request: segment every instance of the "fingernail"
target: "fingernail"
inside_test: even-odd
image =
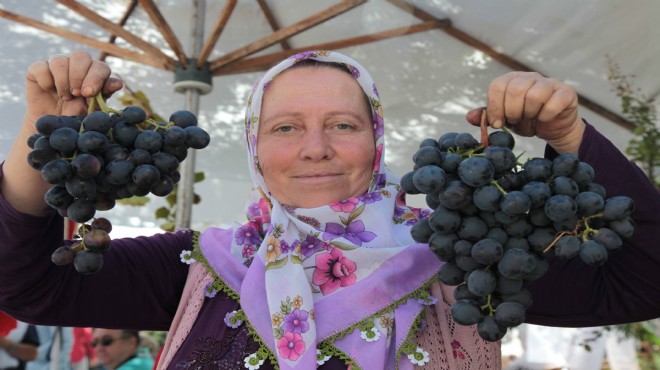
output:
[[[81,90],[77,88],[71,90],[71,95],[76,96],[80,96],[81,92]]]
[[[93,89],[93,88],[89,86],[82,88],[82,94],[88,96],[93,95],[94,90]]]
[[[498,119],[493,122],[491,126],[494,128],[498,129],[502,128],[502,121]]]

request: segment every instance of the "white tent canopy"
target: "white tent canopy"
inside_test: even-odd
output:
[[[618,63],[624,73],[635,74],[634,85],[648,97],[657,96],[660,91],[660,43],[660,27],[655,26],[660,3],[652,0],[626,2],[603,0],[538,2],[526,1],[429,0],[409,2],[439,19],[449,18],[453,27],[488,45],[494,50],[542,73],[571,83],[581,95],[614,112],[620,113],[619,101],[607,79],[606,54]],[[376,81],[384,104],[388,149],[385,160],[400,175],[412,168],[411,157],[422,138],[439,136],[446,131],[477,131],[465,124],[464,115],[468,109],[484,105],[486,88],[491,79],[512,70],[440,28],[340,50],[365,64]],[[203,202],[193,208],[193,228],[243,221],[242,209],[250,186],[243,141],[243,108],[248,92],[258,72],[215,77],[213,91],[200,99],[199,124],[212,134],[212,146],[197,153],[197,170],[205,172],[207,179],[195,187]],[[0,129],[0,159],[5,157],[20,124],[23,111],[23,75],[32,61],[82,48],[98,55],[97,51],[26,26],[0,19],[1,47],[0,101],[4,122]],[[385,30],[419,24],[421,20],[386,1],[373,0],[291,38],[288,42],[295,49],[327,41],[376,33]],[[156,112],[165,116],[183,107],[183,96],[172,91],[173,73],[109,57],[108,62],[133,90],[143,90],[151,100]],[[273,32],[255,1],[239,1],[210,58],[217,58]],[[5,0],[0,7],[5,10],[76,31],[106,41],[109,34],[54,1]],[[340,1],[273,0],[267,2],[280,26],[285,27]],[[190,0],[160,0],[157,6],[187,51],[190,47],[191,9]],[[151,226],[156,222],[152,211],[165,203],[155,198],[148,207],[136,208],[118,206],[106,215],[116,224]],[[139,5],[125,27],[163,50],[168,50],[167,44]],[[629,130],[582,107],[583,116],[609,137],[622,150],[631,136]],[[79,1],[115,23],[121,17],[128,0]],[[226,1],[207,1],[205,25],[207,35]],[[516,150],[530,156],[542,155],[543,145],[539,140],[520,140]],[[279,43],[254,54],[263,55],[282,50]],[[121,107],[114,99],[108,103],[114,107]],[[119,38],[116,45],[127,46]]]

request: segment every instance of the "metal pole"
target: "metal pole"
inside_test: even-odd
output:
[[[191,214],[193,199],[195,164],[195,150],[189,148],[187,158],[181,163],[179,168],[181,176],[180,182],[177,185],[177,196],[175,226],[177,228],[190,228],[191,222]],[[198,55],[203,44],[205,4],[205,0],[192,0],[193,6],[191,25],[191,51],[190,55],[194,56]],[[185,91],[185,103],[184,108],[197,116],[199,111],[199,100],[200,94],[198,90],[190,88]],[[196,68],[192,64],[189,68]]]

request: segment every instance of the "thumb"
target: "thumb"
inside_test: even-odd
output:
[[[481,121],[482,113],[486,108],[484,107],[479,107],[481,108],[476,108],[471,110],[466,113],[466,119],[468,123],[475,126],[479,126]]]

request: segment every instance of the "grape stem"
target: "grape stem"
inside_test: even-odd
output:
[[[490,180],[490,184],[496,187],[503,195],[507,195],[509,193],[503,189],[497,182],[496,180],[492,179]]]
[[[546,253],[557,243],[560,238],[566,235],[571,234],[575,234],[575,232],[573,231],[562,231],[564,232],[560,232],[550,244],[544,249],[542,253]]]
[[[482,146],[485,150],[489,145],[488,140],[488,130],[487,113],[487,109],[483,109],[481,115],[480,123],[481,133],[481,140]]]
[[[492,294],[490,294],[487,296],[487,300],[486,304],[481,306],[481,309],[485,309],[488,308],[489,310],[489,316],[493,316],[493,315],[496,310],[495,307],[494,309],[491,302]]]
[[[598,230],[590,227],[589,223],[592,219],[602,217],[603,213],[601,212],[584,218],[583,224],[584,224],[585,229],[582,234],[582,241],[586,241],[591,234],[595,234]]]

